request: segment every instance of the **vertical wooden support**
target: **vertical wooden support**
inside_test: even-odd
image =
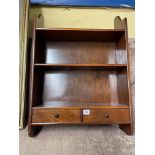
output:
[[[31,122],[32,113],[33,99],[33,87],[34,71],[34,54],[35,48],[36,32],[36,18],[35,16],[33,23],[34,21],[33,26],[32,42],[31,53],[30,68],[30,78],[29,93],[29,113],[28,128],[28,132],[29,136],[33,136],[35,131],[35,129],[36,128],[32,127]]]
[[[124,18],[122,21],[121,18],[118,16],[116,16],[114,20],[114,28],[117,29],[125,29],[125,37],[126,45],[127,59],[128,57],[127,64],[127,70],[128,84],[129,100],[130,116],[130,124],[123,124],[119,125],[119,128],[125,132],[126,134],[131,135],[133,131],[133,120],[132,107],[133,109],[132,105],[132,101],[131,86],[130,71],[130,64],[129,55],[128,51],[129,53],[128,46],[128,31],[127,22],[127,18]]]
[[[43,17],[40,13],[39,15],[34,17],[33,23],[33,27],[32,42],[31,53],[30,68],[30,79],[29,94],[29,113],[28,128],[28,133],[30,137],[35,136],[33,135],[37,134],[41,127],[42,126],[33,126],[31,125],[32,113],[32,108],[35,103],[36,97],[34,93],[34,73],[35,75],[34,68],[35,52],[36,36],[36,28],[38,27],[42,27],[43,25]]]

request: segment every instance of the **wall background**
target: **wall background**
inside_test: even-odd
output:
[[[113,28],[114,20],[115,16],[119,16],[122,18],[127,17],[128,23],[128,34],[129,38],[135,38],[135,11],[130,9],[121,9],[101,8],[74,8],[46,7],[40,7],[36,6],[38,7],[30,7],[30,16],[29,20],[31,21],[34,15],[41,13],[43,14],[44,18],[44,27],[61,28]],[[31,32],[31,22],[29,22],[30,24],[29,29],[30,27],[30,34]]]

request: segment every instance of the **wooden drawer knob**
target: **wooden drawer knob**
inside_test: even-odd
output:
[[[109,118],[109,114],[108,113],[104,113],[104,117],[107,118]]]
[[[59,114],[55,114],[54,117],[55,118],[59,118]]]

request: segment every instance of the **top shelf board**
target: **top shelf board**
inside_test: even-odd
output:
[[[123,32],[126,30],[124,29],[98,29],[84,28],[55,28],[41,27],[36,27],[36,30],[39,31],[46,31],[50,30],[51,32],[51,30],[56,31],[65,31],[63,30],[68,31],[105,31],[110,32],[108,31],[119,32],[117,31]]]

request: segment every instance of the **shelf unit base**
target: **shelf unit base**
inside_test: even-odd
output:
[[[72,123],[68,124],[70,123],[64,124],[66,123],[60,124],[60,123],[58,124],[54,123],[56,124],[33,124],[33,122],[29,128],[29,132],[28,133],[30,137],[34,137],[38,135],[41,130],[43,126],[47,125],[51,125],[50,126],[57,124],[56,125],[83,125],[81,126],[85,125],[90,126],[90,127],[94,125],[104,125],[106,124],[100,123],[101,124],[97,123],[89,124],[79,123],[75,124],[77,123],[74,123],[70,124]],[[120,124],[118,125],[121,130],[126,134],[128,135],[132,135],[133,131],[132,129],[132,125],[130,124]],[[52,131],[52,128],[51,129]]]

